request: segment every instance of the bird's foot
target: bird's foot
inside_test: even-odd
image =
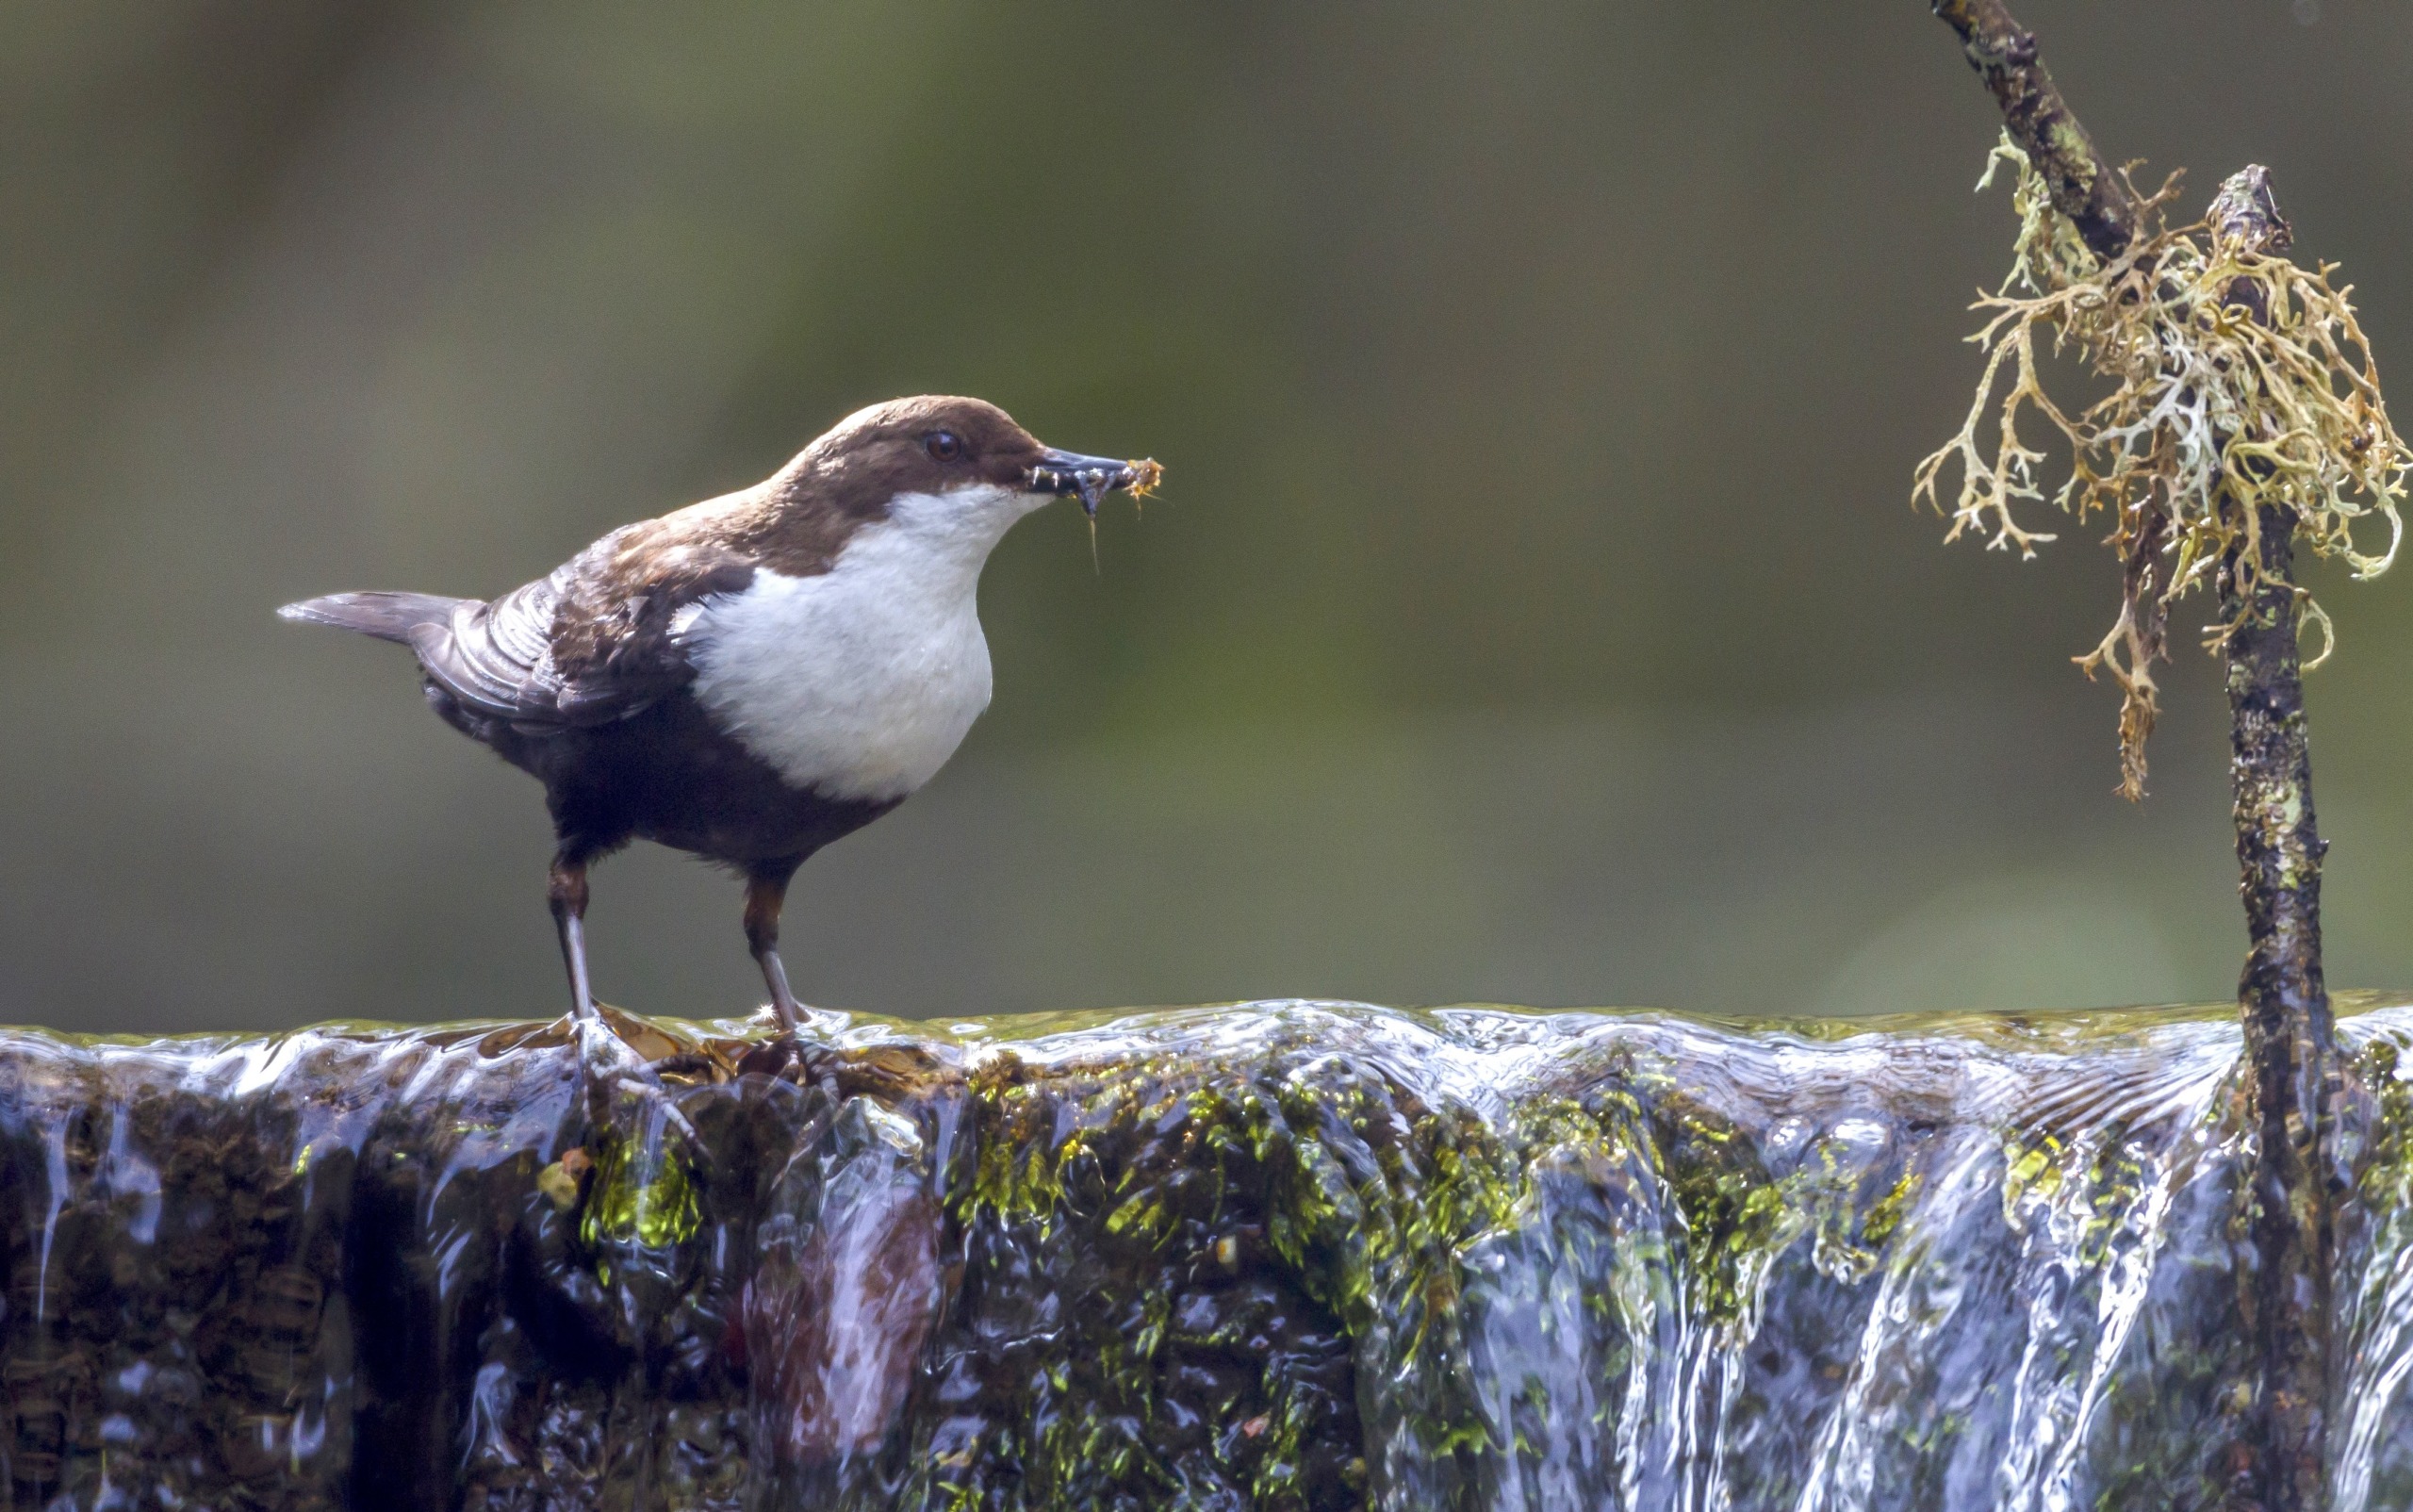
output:
[[[566,1020],[590,1122],[601,1126],[615,1123],[616,1111],[626,1104],[659,1109],[668,1122],[690,1139],[696,1137],[692,1125],[675,1104],[652,1066],[683,1048],[676,1039],[638,1016],[597,1001],[586,1012],[568,1015]]]
[[[777,1034],[752,1045],[735,1060],[734,1068],[739,1075],[754,1074],[777,1076],[802,1059],[801,1045],[794,1034]]]

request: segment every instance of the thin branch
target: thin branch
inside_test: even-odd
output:
[[[2222,507],[2253,517],[2251,533],[2224,555],[2220,571],[2224,611],[2235,626],[2227,640],[2235,828],[2250,946],[2240,986],[2246,1056],[2253,1076],[2257,1144],[2252,1231],[2258,1264],[2248,1313],[2261,1376],[2257,1434],[2263,1447],[2254,1492],[2266,1512],[2307,1512],[2325,1504],[2325,1413],[2331,1359],[2334,1191],[2329,1170],[2338,1053],[2322,965],[2320,906],[2323,853],[2314,810],[2297,631],[2302,607],[2290,572],[2298,513],[2283,504],[2257,501],[2229,487]],[[2224,243],[2247,255],[2282,252],[2293,239],[2261,166],[2250,166],[2224,182],[2207,217]],[[2259,324],[2272,318],[2266,286],[2241,277],[2230,295]],[[2269,465],[2250,455],[2240,464],[2250,471]]]
[[[2148,664],[2160,649],[2162,611],[2191,567],[2160,563],[2179,511],[2214,520],[2224,628],[2220,636],[2232,714],[2233,818],[2250,945],[2239,994],[2257,1150],[2249,1215],[2254,1260],[2240,1281],[2258,1375],[2233,1490],[2262,1512],[2309,1512],[2325,1504],[2326,1411],[2333,1364],[2337,1083],[2340,1070],[2322,963],[2320,912],[2323,842],[2315,821],[2297,632],[2306,602],[2291,575],[2298,531],[2323,550],[2320,508],[2273,486],[2310,436],[2286,414],[2248,404],[2203,415],[2197,426],[2216,470],[2163,468],[2165,488],[2121,501],[2126,577],[2121,625],[2096,657],[2120,669],[2113,642],[2122,638],[2142,689],[2131,684],[2123,740],[2133,757],[2153,713]],[[2157,288],[2141,304],[2164,297],[2170,267],[2143,238],[2147,207],[2104,161],[2054,87],[2031,36],[1994,0],[1933,0],[1934,14],[1952,25],[2057,209],[2106,266],[2132,252]],[[2208,212],[2211,260],[2201,271],[2216,329],[2241,316],[2246,332],[2290,324],[2290,280],[2267,272],[2293,238],[2258,165],[2230,177]],[[2257,395],[2286,395],[2287,374],[2266,371],[2257,346],[2228,342],[2224,362],[2181,378],[2171,397],[2204,400],[2231,382]],[[2385,420],[2375,386],[2349,376],[2347,397],[2338,397],[2325,360],[2315,364],[2321,399]],[[2035,492],[2006,411],[2002,460],[2028,497]],[[2137,433],[2174,445],[2160,406]],[[2373,485],[2380,508],[2394,518],[2395,476]],[[2341,358],[2326,324],[2314,322],[2324,358]],[[2125,775],[2131,791],[2142,787],[2141,759]]]
[[[1966,57],[1994,97],[2011,133],[2049,185],[2055,207],[2074,223],[2090,249],[2106,260],[2117,257],[2137,235],[2141,221],[2140,205],[2123,177],[2106,163],[2066,104],[2040,58],[2035,37],[2017,23],[1998,0],[1933,0],[1933,11],[1961,36]]]

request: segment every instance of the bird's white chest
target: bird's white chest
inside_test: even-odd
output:
[[[925,784],[951,755],[992,697],[992,666],[977,611],[977,578],[993,536],[985,542],[937,538],[910,521],[892,519],[859,531],[828,573],[799,578],[762,570],[745,590],[706,600],[683,613],[678,633],[697,672],[691,689],[720,728],[793,785],[834,797],[878,800],[902,797]]]

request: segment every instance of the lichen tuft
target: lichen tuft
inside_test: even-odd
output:
[[[2166,657],[2164,631],[2172,603],[2226,573],[2236,602],[2250,603],[2261,582],[2260,531],[2271,510],[2318,554],[2342,559],[2357,579],[2387,568],[2403,532],[2399,507],[2412,454],[2388,419],[2370,350],[2345,288],[2332,287],[2333,264],[2306,270],[2280,255],[2284,238],[2259,251],[2237,235],[2220,202],[2204,220],[2174,228],[2166,222],[2178,175],[2141,201],[2146,228],[2117,259],[2097,258],[2053,204],[2048,187],[2008,135],[1990,158],[1980,189],[2006,162],[2018,173],[2012,203],[2021,219],[2011,276],[1973,306],[1989,316],[1971,340],[1988,352],[1974,401],[1959,434],[1917,467],[1912,498],[1948,518],[1947,542],[1970,533],[2027,557],[2054,535],[2025,526],[2014,512],[2021,501],[2044,501],[2045,454],[2021,437],[2022,411],[2038,413],[2071,450],[2070,471],[2052,501],[2077,520],[2105,510],[2126,573],[2120,614],[2102,642],[2076,661],[2089,675],[2107,670],[2125,694],[2120,727],[2124,796],[2143,796],[2144,747],[2159,710],[2151,663]],[[2038,333],[2049,333],[2053,354],[2073,351],[2112,391],[2080,409],[2052,399],[2039,371]],[[2388,546],[2373,554],[2358,548],[2353,532],[2375,515],[2388,523]],[[2331,647],[2330,620],[2309,595],[2297,590],[2300,616],[2323,630],[2322,660]],[[1957,462],[1962,481],[1951,505],[1943,502],[1942,474]],[[2207,649],[2219,649],[2238,627],[2235,619],[2209,628]]]

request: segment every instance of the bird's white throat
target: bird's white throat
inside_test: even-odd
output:
[[[992,696],[992,666],[977,611],[977,582],[986,559],[1008,527],[1048,500],[987,485],[939,495],[903,494],[893,500],[887,518],[858,529],[827,573],[795,578],[761,569],[744,591],[709,598],[682,611],[674,630],[697,672],[692,691],[722,729],[792,784],[833,797],[872,800],[902,797],[925,784],[953,753]]]

